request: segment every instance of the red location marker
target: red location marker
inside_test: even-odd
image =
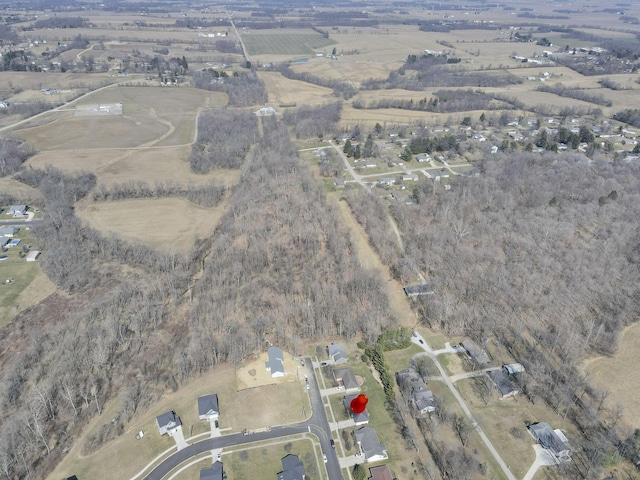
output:
[[[350,402],[350,407],[351,411],[355,414],[359,414],[364,412],[366,408],[368,402],[368,398],[365,394],[361,394],[356,397]]]

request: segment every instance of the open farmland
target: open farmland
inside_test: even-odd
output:
[[[160,199],[136,199],[111,202],[92,203],[78,208],[77,215],[95,228],[104,232],[108,232],[129,240],[143,242],[164,250],[187,253],[193,244],[194,239],[205,237],[211,233],[224,212],[224,207],[210,208],[201,208],[181,198],[162,198]]]
[[[266,54],[287,55],[313,55],[316,50],[325,48],[336,43],[331,39],[324,38],[320,33],[312,33],[255,33],[243,34],[242,38],[249,55],[262,55]]]
[[[622,414],[624,421],[634,428],[640,428],[640,403],[638,399],[640,395],[640,379],[637,375],[630,373],[636,371],[638,352],[640,348],[640,322],[629,326],[623,331],[617,352],[612,357],[602,357],[589,360],[585,364],[585,368],[595,385],[609,392],[608,403],[612,407],[618,404],[624,408]]]
[[[289,79],[276,72],[260,72],[260,78],[266,83],[269,94],[269,102],[276,107],[280,104],[290,104],[295,103],[299,105],[308,105],[328,103],[335,100],[331,93],[331,89],[296,80]]]

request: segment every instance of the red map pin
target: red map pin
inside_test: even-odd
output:
[[[366,408],[368,402],[368,398],[365,394],[361,394],[356,397],[350,402],[350,407],[351,411],[355,414],[359,414],[364,412]]]

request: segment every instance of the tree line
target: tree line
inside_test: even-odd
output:
[[[170,182],[157,182],[152,186],[143,181],[132,181],[109,185],[101,184],[93,191],[92,196],[93,201],[113,201],[136,198],[152,198],[175,197],[182,197],[197,205],[204,207],[212,207],[218,204],[224,196],[226,190],[224,186],[214,181],[201,185],[196,185],[190,184],[186,186]]]

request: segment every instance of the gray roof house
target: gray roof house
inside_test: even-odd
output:
[[[73,475],[69,477],[67,477],[64,479],[62,480],[78,480],[77,477],[78,476]]]
[[[223,480],[224,476],[223,475],[223,465],[220,461],[216,461],[210,468],[200,470],[200,480]]]
[[[385,445],[379,442],[377,435],[374,429],[369,427],[363,427],[355,432],[355,437],[360,449],[364,455],[365,461],[372,462],[384,460],[388,458],[386,447]]]
[[[8,210],[7,214],[12,216],[15,217],[23,216],[25,215],[27,210],[28,210],[28,206],[26,205],[11,205],[9,211]]]
[[[417,380],[412,383],[412,399],[417,410],[422,414],[430,413],[435,411],[435,399],[432,392],[422,380]]]
[[[461,344],[474,363],[479,366],[485,365],[489,363],[489,358],[485,351],[480,348],[476,343],[471,340],[464,340]]]
[[[345,409],[350,416],[354,420],[354,424],[357,426],[365,425],[369,423],[369,415],[366,409],[361,413],[357,414],[352,411],[350,407],[352,400],[356,398],[360,394],[355,394],[345,395],[343,402]]]
[[[519,391],[513,384],[505,374],[502,370],[495,370],[487,372],[488,375],[494,383],[500,394],[502,399],[515,396]]]
[[[538,442],[552,453],[559,459],[568,459],[570,451],[566,438],[562,439],[558,433],[559,430],[554,431],[548,423],[544,422],[539,422],[528,427],[531,433]]]
[[[344,344],[332,342],[331,344],[327,346],[328,355],[332,358],[335,364],[347,363],[348,357],[345,349]]]
[[[18,227],[9,226],[7,227],[0,228],[0,237],[11,238],[20,231]]]
[[[352,369],[348,367],[341,368],[336,368],[333,370],[333,374],[336,381],[340,386],[344,387],[345,392],[354,391],[359,391],[359,386],[355,376]]]
[[[156,421],[160,434],[163,435],[177,429],[181,426],[181,420],[174,411],[170,411],[164,413],[156,418]]]
[[[198,412],[200,420],[216,420],[219,416],[219,411],[218,398],[217,394],[211,394],[199,397],[198,398]]]
[[[284,357],[283,350],[275,346],[271,346],[268,350],[268,360],[265,364],[266,368],[271,374],[272,378],[281,377],[285,375],[285,373],[283,361]]]
[[[297,455],[289,454],[281,459],[282,467],[282,471],[277,474],[277,480],[305,480],[305,476],[306,474],[304,466]]]

